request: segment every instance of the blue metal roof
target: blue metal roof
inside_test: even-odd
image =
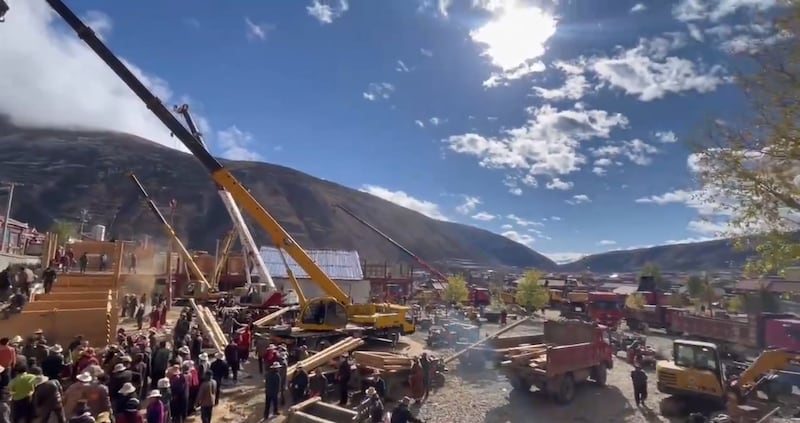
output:
[[[338,280],[363,280],[362,268],[360,258],[357,251],[317,250],[305,250],[312,259],[331,279]],[[282,260],[280,252],[275,247],[261,247],[260,253],[269,272],[272,277],[287,278],[288,274]],[[297,279],[306,279],[310,276],[283,250],[283,256]]]

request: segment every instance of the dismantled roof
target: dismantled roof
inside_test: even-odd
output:
[[[325,250],[305,250],[312,259],[331,279],[338,280],[363,280],[363,275],[360,257],[357,251]],[[288,274],[280,253],[275,247],[261,247],[260,253],[269,272],[273,277],[282,278],[287,278]],[[284,250],[283,255],[296,278],[301,279],[308,279],[309,276]]]

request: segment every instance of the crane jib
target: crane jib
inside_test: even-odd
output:
[[[77,34],[147,106],[153,113],[210,172],[214,173],[223,169],[222,165],[177,119],[163,104],[110,50],[96,35],[92,29],[84,24],[69,8],[62,0],[46,0],[49,5]]]

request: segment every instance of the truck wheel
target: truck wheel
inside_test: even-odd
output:
[[[602,387],[606,386],[607,380],[607,366],[603,363],[592,368],[592,378],[598,386]]]
[[[568,404],[572,402],[575,396],[575,382],[572,374],[567,374],[562,377],[558,390],[556,394],[556,401],[561,404]]]

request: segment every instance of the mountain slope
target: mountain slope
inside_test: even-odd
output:
[[[666,271],[701,271],[722,270],[740,267],[746,263],[747,259],[755,254],[753,248],[741,251],[734,248],[731,240],[716,240],[706,242],[666,245],[640,249],[614,251],[587,256],[577,261],[561,265],[560,269],[567,271],[583,271],[588,269],[594,272],[604,273],[638,271],[647,263],[657,264],[660,268]]]
[[[127,176],[128,171],[134,171],[156,202],[164,208],[172,197],[178,201],[174,227],[187,245],[214,251],[216,241],[231,228],[230,220],[211,180],[199,163],[191,156],[131,135],[103,132],[23,129],[0,123],[0,180],[24,183],[15,193],[13,215],[40,228],[48,228],[54,219],[77,220],[82,209],[88,209],[92,217],[90,224],[109,225],[109,236],[128,238],[143,234],[162,235],[161,227],[142,203]],[[304,248],[356,249],[364,259],[384,261],[407,260],[396,248],[341,211],[334,211],[333,204],[343,204],[426,260],[465,259],[483,264],[554,269],[556,263],[524,246],[486,230],[454,223],[437,221],[379,198],[278,165],[247,162],[226,162],[230,168],[294,238]],[[271,244],[264,230],[251,226],[259,244]]]

